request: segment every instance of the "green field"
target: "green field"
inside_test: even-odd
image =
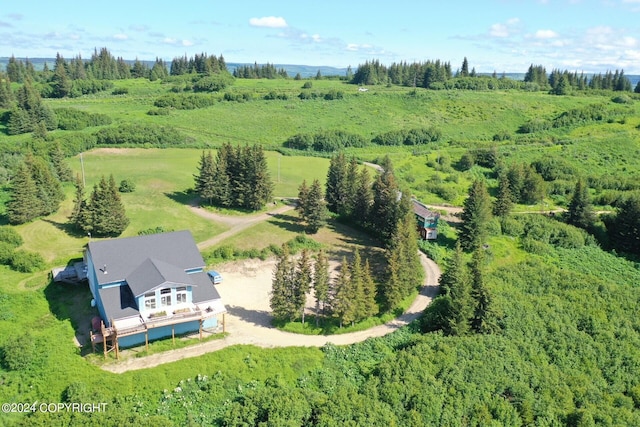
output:
[[[0,348],[18,336],[26,343],[22,351],[31,358],[26,368],[12,371],[0,362],[0,402],[108,402],[108,414],[45,414],[0,416],[0,425],[255,425],[293,419],[293,425],[388,425],[640,425],[640,335],[637,263],[599,249],[592,237],[578,243],[552,242],[544,232],[558,227],[552,218],[526,229],[524,217],[512,222],[510,234],[495,221],[488,243],[487,281],[497,308],[500,332],[491,335],[443,336],[441,332],[422,333],[416,325],[381,338],[346,347],[266,349],[240,345],[200,357],[118,375],[100,370],[100,357],[87,355],[73,343],[78,328],[73,312],[88,310],[89,292],[48,282],[47,270],[27,275],[0,265]],[[250,94],[250,102],[221,101],[208,108],[150,116],[155,98],[170,92],[170,85],[138,79],[115,82],[116,88],[128,88],[128,95],[103,94],[45,102],[53,107],[73,107],[110,116],[116,126],[132,123],[174,127],[193,139],[186,148],[98,147],[67,159],[75,174],[84,171],[88,193],[103,174],[133,181],[137,190],[121,195],[131,223],[122,236],[133,236],[148,228],[191,229],[197,242],[207,240],[230,227],[195,215],[188,207],[196,198],[193,179],[202,150],[231,144],[260,143],[273,151],[291,135],[338,129],[370,138],[386,131],[434,126],[443,132],[439,142],[418,146],[349,148],[346,152],[371,162],[389,154],[401,184],[424,202],[461,205],[471,182],[479,176],[486,179],[492,192],[497,184],[491,170],[477,165],[463,172],[455,164],[468,149],[495,147],[501,162],[531,162],[543,159],[561,160],[572,169],[572,178],[544,185],[572,187],[578,177],[610,181],[590,191],[595,200],[620,182],[637,182],[640,176],[640,103],[637,97],[628,105],[612,103],[613,94],[602,92],[563,96],[517,91],[495,92],[441,91],[379,86],[361,94],[356,87],[337,80],[313,80],[313,91],[342,90],[346,96],[338,100],[298,100],[303,82],[291,80],[238,80],[226,91]],[[73,186],[65,183],[66,198],[57,214],[15,227],[25,241],[21,248],[42,254],[49,268],[79,256],[89,237],[70,233],[66,222],[72,208]],[[296,197],[301,180],[326,182],[329,156],[284,155],[275,151],[265,152],[277,197]],[[259,249],[289,241],[302,230],[295,213],[291,211],[246,229],[219,244],[242,250]],[[564,112],[595,104],[604,104],[606,111],[620,111],[613,120],[583,123],[528,134],[518,133],[520,126],[533,119],[551,120]],[[379,242],[334,220],[313,238],[338,255],[353,247],[376,248]],[[455,226],[444,226],[440,241],[425,248],[440,261],[446,259],[456,236]],[[19,150],[34,144],[30,135],[8,136],[0,132],[0,146]],[[548,195],[540,205],[515,207],[523,211],[565,206],[567,195]],[[261,98],[272,91],[286,94],[289,99],[268,101]],[[60,130],[48,133],[52,140],[71,134]],[[6,187],[0,194],[0,203],[7,201]],[[493,141],[499,132],[509,138]],[[372,256],[381,255],[379,249],[370,249]],[[93,127],[79,133],[94,133]]]

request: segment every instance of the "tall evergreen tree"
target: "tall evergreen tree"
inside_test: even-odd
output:
[[[274,276],[272,284],[272,290],[270,298],[270,307],[275,318],[281,320],[292,320],[298,312],[295,302],[295,298],[293,292],[293,283],[295,271],[295,265],[290,259],[289,251],[287,245],[283,245],[274,270]]]
[[[96,236],[115,236],[120,235],[129,224],[129,220],[126,216],[124,205],[122,203],[114,177],[111,175],[108,181],[103,175],[99,182],[95,184],[87,206],[86,215],[82,215],[85,219],[83,227],[86,231],[91,233]]]
[[[313,276],[311,261],[307,250],[303,249],[299,260],[298,261],[297,269],[295,277],[294,298],[297,310],[301,314],[302,324],[305,324],[305,311],[307,296],[311,288]]]
[[[470,267],[471,279],[471,296],[473,299],[473,314],[471,318],[471,328],[474,332],[483,334],[495,332],[497,328],[495,321],[496,317],[492,303],[492,298],[485,282],[485,263],[484,248],[474,250]]]
[[[362,260],[358,249],[356,248],[354,252],[354,256],[349,269],[351,275],[350,280],[350,297],[354,307],[353,310],[353,321],[358,321],[367,317],[366,312],[366,308],[364,286],[364,274]]]
[[[352,323],[355,321],[356,305],[353,299],[353,291],[351,287],[351,275],[349,269],[349,265],[347,262],[346,257],[343,257],[339,273],[334,286],[333,296],[331,305],[334,314],[339,320],[341,328],[346,323]]]
[[[355,157],[352,157],[346,169],[345,184],[345,196],[344,203],[342,207],[342,212],[339,213],[346,217],[353,217],[353,215],[357,197],[359,170],[359,166]]]
[[[488,233],[488,227],[491,216],[491,204],[484,180],[475,180],[470,189],[461,214],[462,224],[460,228],[459,240],[462,248],[471,251],[481,247],[486,240]]]
[[[400,197],[400,190],[389,162],[384,163],[388,163],[385,168],[384,172],[378,175],[373,185],[373,204],[370,213],[370,222],[375,230],[383,241],[388,244],[396,228],[397,223],[404,213],[399,205]]]
[[[39,205],[39,209],[36,215],[48,215],[58,210],[60,204],[64,198],[64,194],[60,182],[54,174],[49,163],[41,157],[35,157],[29,152],[25,158],[25,163],[29,169],[37,190]]]
[[[11,183],[11,189],[10,198],[7,204],[7,213],[8,219],[11,224],[20,224],[28,222],[34,219],[38,216],[40,211],[37,188],[30,171],[28,167],[25,163],[21,163],[18,168],[14,177]]]
[[[355,192],[356,196],[353,209],[353,215],[354,220],[362,224],[366,227],[369,220],[369,214],[373,201],[372,183],[370,175],[367,168],[363,168],[358,177],[358,185]]]
[[[59,181],[64,182],[71,182],[73,179],[73,175],[71,169],[66,162],[64,154],[58,141],[51,151],[49,157],[55,172]]]
[[[213,168],[215,169],[213,179],[211,183],[212,202],[215,204],[223,207],[227,207],[231,205],[231,189],[228,168],[228,162],[227,158],[228,150],[223,148],[219,149],[217,154],[216,161]]]
[[[329,279],[329,264],[328,259],[323,250],[320,250],[317,256],[314,266],[313,285],[316,304],[316,326],[318,326],[320,317],[325,317],[325,309],[329,304],[329,290],[330,286]]]
[[[613,247],[620,251],[635,254],[640,254],[640,195],[636,194],[632,194],[625,199],[618,208],[615,216],[605,221],[610,242]]]
[[[464,57],[460,72],[460,77],[469,77],[469,68],[468,61],[466,57]]]
[[[247,184],[244,188],[246,193],[244,197],[245,201],[244,207],[254,210],[259,210],[268,202],[272,199],[274,185],[271,179],[263,149],[258,144],[247,148],[245,154],[245,161],[248,165],[247,172]]]
[[[322,226],[326,224],[327,215],[326,212],[326,206],[322,196],[322,188],[318,180],[315,178],[310,189],[304,210],[304,218],[307,223],[307,228],[310,233],[316,233]]]
[[[204,199],[208,204],[212,204],[215,194],[214,183],[216,177],[212,154],[210,150],[205,156],[205,152],[203,151],[198,168],[198,174],[194,177],[196,182],[195,185],[195,189],[202,199]]]
[[[309,195],[309,187],[304,179],[302,183],[298,188],[298,200],[297,205],[295,209],[300,212],[301,217],[304,219],[306,215],[307,203]]]
[[[513,196],[511,190],[507,173],[503,171],[499,174],[498,179],[498,190],[497,197],[493,205],[493,215],[504,218],[508,216],[512,209],[513,205]]]
[[[84,186],[80,175],[77,175],[74,184],[75,188],[75,192],[72,212],[69,218],[70,222],[76,230],[80,230],[84,231],[85,228],[84,225],[86,221],[87,209],[87,204],[85,199],[85,195]]]
[[[468,333],[470,329],[470,320],[473,314],[473,303],[471,295],[470,282],[467,270],[463,258],[462,249],[458,241],[454,252],[447,262],[446,267],[443,273],[440,277],[439,282],[441,289],[450,300],[449,317],[445,328],[444,333],[448,335],[464,335]]]
[[[366,259],[363,268],[363,304],[364,316],[367,317],[375,316],[379,310],[378,305],[376,301],[377,290],[376,289],[376,285],[373,279],[370,266],[368,258]]]
[[[576,184],[575,189],[567,210],[565,218],[567,223],[584,229],[589,229],[595,222],[596,218],[589,199],[588,188],[580,178]]]
[[[341,152],[331,158],[326,183],[326,193],[325,198],[328,210],[334,213],[339,213],[343,212],[346,198],[347,186],[346,182],[347,166],[346,159],[343,153]]]

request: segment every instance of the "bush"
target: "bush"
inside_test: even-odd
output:
[[[170,127],[164,127],[136,124],[124,124],[117,127],[104,128],[95,133],[97,144],[113,145],[124,144],[138,145],[141,144],[149,144],[157,146],[163,146],[178,145],[186,143],[186,138],[175,129]]]
[[[23,250],[17,250],[13,252],[11,259],[11,267],[16,270],[20,272],[30,273],[41,270],[45,267],[45,261],[38,253],[30,252]]]
[[[15,248],[10,244],[5,242],[0,241],[0,265],[10,265],[12,260],[13,254]]]
[[[332,130],[330,131],[324,131],[313,135],[307,134],[297,134],[287,139],[284,144],[284,147],[302,150],[311,150],[322,152],[329,152],[338,151],[344,148],[351,147],[355,147],[359,148],[367,146],[369,142],[361,136],[338,130]]]
[[[24,242],[21,236],[13,227],[5,226],[0,226],[0,241],[8,244],[15,248],[19,246]]]
[[[28,332],[23,334],[9,338],[5,343],[0,350],[0,355],[2,358],[2,363],[5,368],[10,371],[24,371],[30,368],[34,361],[36,356],[36,342]]]
[[[147,115],[156,116],[163,116],[170,115],[171,113],[171,108],[153,108],[147,112]]]
[[[136,186],[134,182],[130,180],[125,179],[120,182],[119,188],[119,192],[124,193],[130,193],[134,191],[135,191]]]
[[[58,128],[64,130],[81,130],[90,127],[108,125],[112,123],[112,119],[105,114],[91,113],[72,108],[58,108],[54,110],[57,120]]]
[[[146,235],[164,233],[174,231],[170,229],[166,229],[162,226],[156,226],[158,227],[154,227],[139,231],[138,234],[139,236]]]
[[[214,74],[216,75],[207,76],[203,77],[195,82],[193,85],[194,92],[217,92],[222,90],[233,83],[233,76],[226,74]]]
[[[165,108],[169,107],[181,110],[189,110],[203,108],[213,105],[217,102],[213,96],[209,95],[185,94],[167,94],[155,100],[154,106],[161,108]]]
[[[127,95],[129,92],[128,88],[116,88],[112,91],[112,95]]]

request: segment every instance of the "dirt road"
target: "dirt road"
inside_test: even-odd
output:
[[[434,262],[421,253],[421,262],[426,273],[426,278],[421,292],[407,311],[402,315],[389,323],[358,332],[328,336],[318,336],[294,334],[278,330],[272,326],[269,304],[269,294],[275,260],[260,261],[256,260],[247,260],[226,264],[219,269],[224,278],[224,283],[217,287],[228,311],[225,316],[226,328],[230,335],[221,340],[211,341],[181,349],[168,351],[141,358],[132,357],[103,366],[105,370],[116,373],[153,367],[166,363],[198,356],[230,346],[240,344],[249,344],[265,348],[296,346],[320,347],[328,343],[344,345],[360,342],[372,337],[380,337],[392,332],[418,318],[437,293],[437,287],[440,270]]]

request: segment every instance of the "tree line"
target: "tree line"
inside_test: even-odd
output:
[[[256,62],[252,65],[242,65],[235,68],[232,75],[237,78],[252,79],[259,79],[263,78],[265,79],[288,78],[289,76],[284,68],[276,69],[275,65],[270,63],[262,64]]]

